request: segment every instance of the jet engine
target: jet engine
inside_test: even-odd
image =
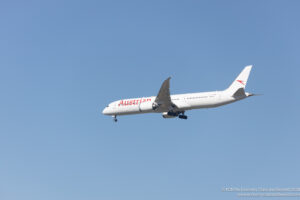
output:
[[[139,110],[145,112],[149,112],[153,110],[153,106],[151,102],[149,100],[148,102],[144,102],[140,103],[139,108]]]

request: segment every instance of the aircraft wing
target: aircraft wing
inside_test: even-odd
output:
[[[166,110],[168,111],[172,109],[174,104],[171,102],[170,93],[170,82],[171,76],[164,81],[154,102],[155,102],[154,109],[157,109],[159,107],[161,109]]]

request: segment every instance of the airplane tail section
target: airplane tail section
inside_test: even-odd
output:
[[[245,96],[245,89],[250,72],[252,68],[252,65],[248,65],[250,66],[246,66],[243,70],[234,81],[229,87],[226,91],[230,93],[230,95],[234,96],[236,95],[240,95],[240,93],[244,93]]]

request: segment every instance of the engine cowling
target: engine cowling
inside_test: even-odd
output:
[[[149,102],[144,102],[140,103],[139,107],[140,111],[147,112],[152,111],[153,110],[152,103],[151,101],[147,101]]]
[[[163,118],[174,118],[178,116],[178,114],[169,112],[163,112],[162,115]]]

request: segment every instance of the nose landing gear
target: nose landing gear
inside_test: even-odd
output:
[[[115,122],[119,121],[117,120],[117,116],[115,115],[112,116],[114,121]]]

